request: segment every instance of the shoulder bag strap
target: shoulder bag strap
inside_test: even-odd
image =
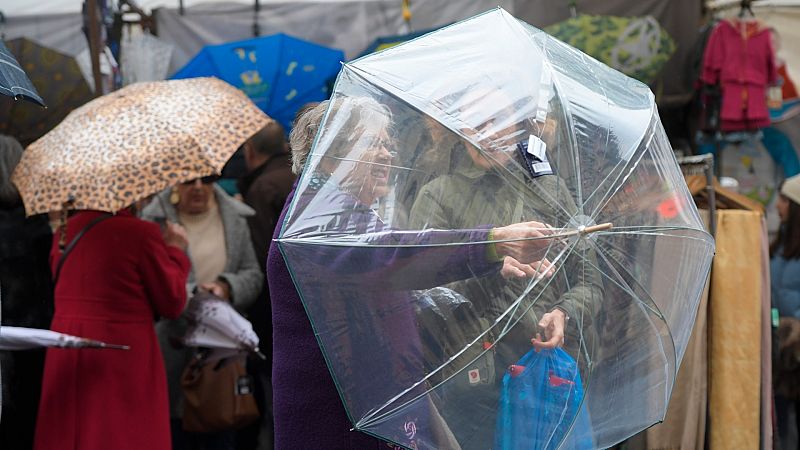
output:
[[[53,286],[55,287],[59,279],[60,273],[66,258],[71,251],[83,235],[90,229],[97,224],[111,217],[111,214],[104,214],[98,217],[97,217],[87,224],[72,240],[65,249],[60,258],[55,271]]]

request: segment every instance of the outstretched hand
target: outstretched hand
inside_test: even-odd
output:
[[[564,343],[565,329],[567,318],[566,314],[561,309],[553,309],[551,312],[544,314],[538,324],[544,331],[546,341],[541,341],[541,334],[537,333],[535,337],[530,341],[537,351],[544,349],[553,349],[562,346]]]
[[[503,266],[501,270],[501,274],[505,279],[524,278],[551,277],[555,271],[554,265],[547,258],[528,264],[522,263],[510,256],[506,256],[503,261]]]

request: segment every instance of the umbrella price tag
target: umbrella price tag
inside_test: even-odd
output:
[[[546,145],[541,139],[534,135],[529,135],[527,146],[527,152],[540,161],[547,161],[546,152]]]
[[[531,176],[534,178],[544,175],[552,175],[553,171],[547,159],[546,150],[546,143],[534,135],[529,135],[527,141],[524,140],[518,144],[519,151]]]

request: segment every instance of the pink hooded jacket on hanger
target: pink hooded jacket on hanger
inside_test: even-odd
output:
[[[766,97],[767,87],[775,83],[777,79],[774,53],[769,29],[757,21],[740,21],[735,19],[721,21],[713,31],[706,46],[701,80],[706,84],[720,84],[722,89],[721,126],[722,131],[751,130],[770,126],[770,120]]]

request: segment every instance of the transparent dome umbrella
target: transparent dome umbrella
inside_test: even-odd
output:
[[[658,117],[653,95],[645,86],[498,9],[344,65],[277,240],[354,428],[408,448],[492,449],[497,433],[514,433],[503,424],[526,422],[503,416],[500,405],[503,378],[523,374],[533,383],[523,357],[532,350],[532,338],[559,344],[561,318],[566,319],[562,349],[573,372],[549,373],[549,383],[539,383],[547,401],[525,401],[528,415],[538,410],[549,419],[540,421],[517,448],[608,447],[663,419],[676,374],[689,338],[714,251],[713,239],[704,229]],[[446,289],[423,302],[434,287]],[[505,392],[503,399],[522,398],[515,392]],[[423,304],[440,305],[433,315]],[[504,411],[520,411],[520,405],[507,405]]]

